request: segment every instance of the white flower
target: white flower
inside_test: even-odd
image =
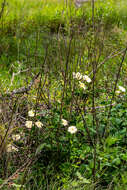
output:
[[[74,71],[72,74],[74,79],[76,79],[81,80],[83,76],[82,75],[80,72],[75,73]]]
[[[35,111],[31,110],[28,112],[28,116],[30,117],[34,117],[35,113]]]
[[[116,91],[116,94],[120,94],[121,92],[120,91]]]
[[[72,73],[74,80],[76,77],[76,73],[74,72]]]
[[[60,104],[61,102],[58,98],[57,102]]]
[[[20,140],[21,136],[18,134],[14,135],[12,135],[12,139],[15,141],[16,141]]]
[[[82,74],[79,72],[76,73],[76,78],[79,80],[83,79],[82,78]]]
[[[68,121],[64,119],[62,119],[62,124],[63,126],[67,126],[68,125]]]
[[[41,128],[43,125],[43,123],[39,121],[35,122],[35,125],[39,128]]]
[[[19,149],[14,146],[10,144],[8,144],[6,148],[8,148],[6,150],[9,154],[9,152],[13,152],[18,151],[18,150]]]
[[[72,126],[68,127],[68,132],[72,134],[76,133],[77,132],[77,128],[75,126]]]
[[[85,84],[79,81],[79,86],[85,90],[86,90],[86,88]]]
[[[25,126],[30,129],[32,128],[32,121],[26,121]]]
[[[84,80],[89,83],[91,82],[91,79],[86,75],[84,75],[83,77],[83,81]]]
[[[126,90],[124,87],[120,86],[118,86],[119,90],[123,92],[127,91]]]

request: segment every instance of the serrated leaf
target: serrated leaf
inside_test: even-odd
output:
[[[78,172],[76,174],[80,181],[81,179],[82,183],[87,184],[91,183],[90,182],[89,180],[85,178]]]

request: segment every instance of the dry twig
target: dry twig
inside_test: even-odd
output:
[[[28,90],[29,92],[34,83],[37,78],[39,77],[40,73],[40,71],[38,74],[34,76],[34,77],[31,81],[29,85],[26,87],[22,87],[18,89],[16,89],[10,92],[5,93],[3,96],[0,96],[0,99],[3,99],[3,97],[7,97],[5,96],[10,97],[14,95],[19,94],[28,93]]]

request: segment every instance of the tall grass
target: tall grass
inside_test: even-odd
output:
[[[19,1],[13,0],[11,1],[7,0],[5,9],[3,17],[4,17],[3,21],[0,22],[2,22],[4,26],[10,25],[10,27],[13,22],[13,25],[17,24],[24,28],[28,27],[31,22],[33,24],[29,26],[34,28],[34,25],[38,25],[39,23],[42,25],[51,25],[51,23],[57,24],[68,24],[68,19],[70,19],[81,18],[84,13],[82,8],[77,9],[74,5],[73,1],[56,0],[50,1],[52,0],[45,0],[41,1],[41,0],[36,1],[30,0],[27,1],[23,0],[17,0]],[[120,24],[125,26],[126,16],[126,9],[125,2],[122,1],[114,2],[114,0],[106,1],[98,0],[95,4],[95,17],[100,17],[97,19],[100,19],[105,22],[107,21],[109,25],[114,23],[116,24],[119,19]],[[90,3],[85,3],[83,7],[85,8],[85,15],[87,16],[86,18],[90,23],[91,12],[90,7],[91,7]],[[0,4],[2,5],[3,0],[0,0]],[[67,6],[66,4],[67,1]]]

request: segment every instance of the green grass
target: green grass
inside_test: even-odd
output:
[[[68,25],[70,19],[73,20],[71,19],[81,18],[84,13],[83,9],[82,8],[76,9],[73,4],[72,1],[68,1],[68,2],[67,6],[64,1],[65,0],[58,1],[60,0],[52,0],[54,1],[48,0],[39,0],[35,1],[31,0],[26,1],[24,0],[18,0],[20,1],[13,0],[11,1],[7,0],[7,2],[3,17],[4,19],[1,20],[2,24],[1,26],[5,27],[4,31],[7,25],[8,26],[8,30],[12,28],[14,29],[16,26],[24,29],[30,30],[27,28],[34,27],[40,25],[45,25],[50,27],[54,26],[55,27],[60,24]],[[125,26],[126,18],[126,7],[122,0],[122,2],[118,3],[112,0],[108,1],[104,1],[98,0],[95,5],[95,17],[102,20],[103,23],[103,21],[110,25],[110,24],[117,23],[119,19],[120,24]],[[91,16],[90,3],[87,3],[84,5],[85,13],[89,23]],[[3,0],[0,0],[1,4]]]
[[[116,92],[112,102],[112,100],[116,78],[122,58],[123,54],[119,53],[125,48],[126,42],[126,33],[125,29],[126,17],[126,8],[123,1],[115,3],[111,0],[97,2],[95,6],[95,34],[93,31],[90,3],[86,4],[81,9],[77,9],[70,5],[66,6],[63,1],[59,1],[21,0],[8,1],[4,14],[0,21],[2,23],[0,33],[0,94],[4,95],[0,102],[2,109],[2,115],[0,112],[0,123],[6,127],[16,127],[15,133],[21,133],[24,135],[22,140],[18,142],[14,142],[19,148],[19,152],[15,152],[4,155],[2,162],[7,163],[7,167],[0,169],[0,184],[6,179],[28,159],[35,155],[35,161],[23,171],[19,171],[19,176],[15,179],[13,185],[18,188],[23,184],[26,189],[34,190],[39,189],[60,190],[90,190],[95,189],[99,190],[104,189],[112,189],[117,190],[126,188],[127,180],[126,174],[127,164],[126,143],[127,105],[127,93],[122,92],[118,95]],[[87,89],[85,91],[81,88],[77,79],[73,79],[72,72],[79,72],[93,78],[93,66],[97,66],[101,63],[101,67],[97,70],[94,83],[96,89],[93,89],[93,83],[84,83]],[[35,82],[29,92],[27,93],[6,97],[6,92],[22,87],[27,87],[34,75],[40,71],[41,75]],[[117,83],[116,90],[118,90],[118,84],[126,88],[127,58],[125,57]],[[43,129],[38,129],[34,124],[31,130],[25,127],[25,120],[40,121],[44,124]],[[79,131],[76,134],[72,135],[67,132],[68,126],[61,125],[61,118],[68,120],[69,126],[75,125]],[[35,109],[38,113],[32,119],[28,115],[28,110]],[[95,149],[96,149],[96,175],[93,174]],[[108,136],[103,136],[103,132],[106,127],[110,130]],[[11,84],[13,74],[27,69],[27,71],[19,73],[14,79]],[[111,110],[110,118],[107,117],[110,109],[109,103],[115,103]],[[92,110],[93,102],[93,94],[95,107],[101,107],[101,109],[96,108],[96,113]],[[110,55],[115,51],[114,58]],[[90,143],[95,140],[94,146]],[[5,189],[10,188],[5,185]],[[96,119],[93,123],[94,116]]]

